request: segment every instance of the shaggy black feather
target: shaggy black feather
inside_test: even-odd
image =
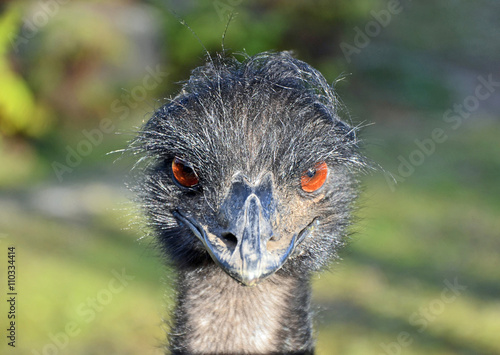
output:
[[[216,226],[221,223],[220,210],[235,175],[242,174],[250,181],[256,181],[266,173],[271,173],[278,202],[277,212],[281,219],[274,221],[274,226],[282,235],[295,233],[317,217],[320,225],[297,248],[281,269],[266,282],[272,282],[278,278],[294,278],[301,281],[290,288],[295,290],[284,310],[281,329],[277,335],[277,351],[292,353],[305,353],[313,350],[313,340],[311,327],[309,274],[327,266],[337,255],[338,250],[345,244],[353,203],[357,195],[357,174],[368,166],[358,147],[357,129],[342,121],[338,115],[339,103],[332,88],[320,73],[307,64],[292,57],[289,52],[274,53],[263,53],[240,60],[219,56],[210,59],[205,65],[193,70],[191,77],[183,85],[180,93],[155,112],[128,149],[145,163],[139,173],[144,176],[135,188],[161,249],[179,271],[179,306],[171,335],[172,351],[178,353],[189,352],[188,341],[192,329],[184,325],[188,320],[182,310],[190,305],[185,299],[192,288],[188,287],[193,278],[217,267],[201,243],[188,228],[177,221],[171,212],[180,209],[193,216],[203,225]],[[300,178],[303,173],[323,160],[329,167],[328,182],[317,192],[307,193],[301,189]],[[198,175],[200,183],[196,188],[183,188],[172,180],[171,163],[175,156],[190,163]],[[220,277],[230,277],[221,272]]]

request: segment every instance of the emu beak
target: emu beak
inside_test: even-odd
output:
[[[250,185],[240,179],[233,183],[231,190],[221,209],[224,213],[227,226],[218,236],[210,232],[207,226],[203,226],[192,217],[188,217],[179,211],[173,212],[175,217],[189,228],[202,243],[214,261],[229,275],[244,285],[249,286],[254,286],[280,269],[298,245],[314,228],[318,223],[316,219],[300,232],[289,237],[274,235],[270,219],[276,213],[271,181],[270,177],[266,177],[258,185]]]

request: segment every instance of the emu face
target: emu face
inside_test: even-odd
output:
[[[318,72],[306,64],[283,53],[265,53],[240,61],[220,58],[194,70],[179,95],[158,110],[146,125],[140,135],[131,145],[131,149],[150,158],[146,176],[138,191],[152,225],[158,233],[160,246],[179,267],[201,266],[215,262],[229,275],[244,285],[254,285],[276,272],[307,274],[322,267],[333,258],[344,240],[356,184],[353,174],[365,165],[357,150],[356,132],[337,117],[337,101],[329,85]]]

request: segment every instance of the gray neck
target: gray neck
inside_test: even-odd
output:
[[[230,353],[251,354],[313,354],[313,344],[310,307],[310,287],[308,279],[300,279],[290,276],[274,275],[254,287],[241,286],[216,266],[208,266],[197,270],[180,272],[178,286],[178,302],[174,317],[174,323],[170,333],[170,351],[174,354],[226,354]]]

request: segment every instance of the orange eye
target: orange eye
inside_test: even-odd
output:
[[[328,172],[328,168],[325,162],[320,162],[315,165],[314,168],[308,170],[303,173],[301,177],[301,185],[302,189],[306,192],[313,192],[317,190],[322,187],[326,180]]]
[[[199,179],[192,167],[185,161],[179,158],[175,157],[172,162],[172,170],[174,178],[181,186],[188,187],[194,187],[199,183]]]

